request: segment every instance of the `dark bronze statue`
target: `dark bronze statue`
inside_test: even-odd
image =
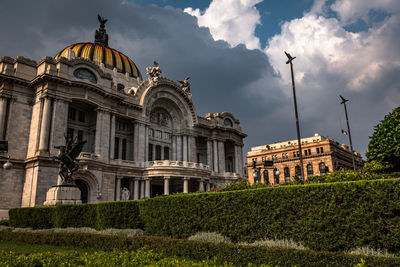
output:
[[[105,28],[105,24],[107,21],[107,19],[103,18],[99,15],[98,16],[98,20],[100,23],[100,27],[95,33],[95,44],[97,44],[108,47],[108,35],[106,32]]]
[[[57,157],[54,157],[60,161],[59,174],[62,180],[63,185],[72,183],[72,177],[73,173],[77,171],[79,167],[77,157],[81,152],[86,141],[76,142],[76,140],[70,139],[65,136],[66,142],[66,146],[60,146],[54,147],[59,149],[59,153]]]

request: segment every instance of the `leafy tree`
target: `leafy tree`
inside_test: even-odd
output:
[[[385,116],[383,120],[378,125],[374,127],[375,132],[373,134],[370,138],[370,142],[368,146],[368,151],[366,154],[368,162],[375,161],[381,164],[385,167],[392,171],[400,171],[400,107],[396,107],[392,112]]]

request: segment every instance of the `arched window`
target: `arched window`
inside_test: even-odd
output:
[[[225,118],[224,121],[224,125],[230,127],[234,126],[233,125],[232,121],[228,118]]]
[[[308,164],[307,167],[307,177],[313,176],[313,168],[312,164]]]
[[[326,172],[326,167],[325,163],[321,162],[319,165],[319,167],[320,175],[324,175]]]
[[[264,170],[263,173],[264,178],[264,182],[265,184],[269,184],[269,179],[268,170]]]
[[[279,184],[279,181],[280,173],[277,168],[274,168],[274,182],[275,184]]]
[[[300,166],[296,165],[298,166],[295,166],[295,174],[297,177],[301,177],[301,170]]]
[[[290,171],[288,167],[285,167],[284,170],[284,174],[285,182],[288,182],[286,183],[290,182]]]

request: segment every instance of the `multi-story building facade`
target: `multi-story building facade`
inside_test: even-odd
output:
[[[298,145],[298,139],[253,147],[247,154],[247,172],[250,183],[254,183],[255,179],[260,182],[267,183],[272,185],[287,182],[294,179],[295,175],[301,177],[301,172]],[[314,137],[301,138],[302,155],[303,157],[304,175],[306,179],[311,176],[321,175],[335,170],[344,169],[353,169],[352,156],[351,152],[347,146],[339,143],[327,137],[319,136],[317,133]],[[361,169],[364,163],[359,152],[354,152],[356,169]],[[264,161],[272,161],[274,166],[264,166]]]
[[[148,77],[143,79],[135,63],[123,53],[108,47],[108,37],[103,26],[97,31],[95,43],[79,43],[68,46],[54,57],[45,57],[37,62],[23,57],[0,57],[0,140],[8,141],[8,151],[0,152],[1,157],[10,157],[13,169],[0,169],[0,211],[6,212],[9,208],[41,206],[45,200],[47,190],[58,182],[58,163],[53,159],[59,152],[57,146],[65,145],[65,137],[87,142],[78,158],[80,167],[73,177],[82,194],[82,201],[91,203],[120,200],[122,190],[130,192],[129,200],[177,192],[190,192],[209,189],[214,186],[220,186],[243,177],[243,139],[246,135],[242,131],[236,118],[229,112],[206,114],[205,118],[197,115],[190,91],[188,80],[176,82],[160,75],[161,69],[157,62],[146,70]],[[0,159],[2,165],[6,160]]]

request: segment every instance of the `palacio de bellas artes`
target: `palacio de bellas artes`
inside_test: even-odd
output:
[[[150,62],[143,76],[131,58],[108,46],[108,36],[105,26],[106,20],[99,16],[100,28],[96,30],[94,42],[82,42],[68,45],[53,57],[46,56],[37,61],[21,57],[12,58],[5,56],[0,57],[0,138],[2,145],[0,164],[11,163],[12,168],[0,168],[0,217],[5,217],[9,208],[43,206],[48,189],[60,182],[58,157],[61,146],[65,146],[66,140],[86,141],[78,157],[79,167],[73,174],[74,182],[81,192],[81,203],[88,203],[147,198],[179,192],[185,193],[208,190],[244,178],[243,167],[243,139],[247,136],[242,131],[238,120],[230,112],[209,113],[202,117],[197,114],[192,97],[190,83],[189,77],[174,81],[162,76],[162,62]]]

